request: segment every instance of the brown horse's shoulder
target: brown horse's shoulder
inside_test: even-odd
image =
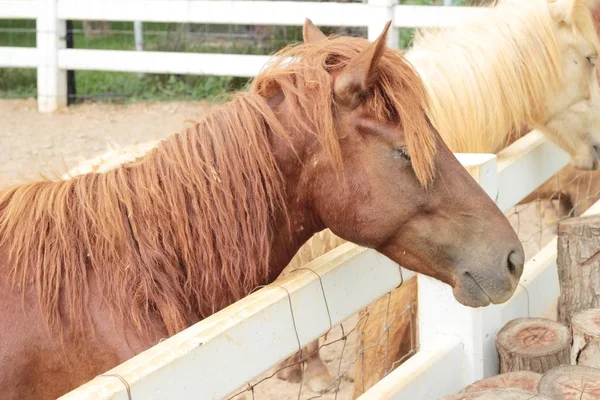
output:
[[[4,273],[6,258],[0,258],[0,292],[4,294],[0,299],[0,372],[0,396],[3,400],[22,399],[42,400],[55,399],[90,380],[94,376],[109,370],[158,342],[159,338],[164,337],[164,329],[159,326],[151,333],[152,338],[143,341],[112,318],[109,311],[96,294],[90,304],[93,317],[92,326],[86,326],[85,335],[74,334],[72,329],[65,328],[62,338],[62,344],[58,339],[59,335],[53,330],[49,330],[43,322],[44,318],[40,313],[35,292],[27,289],[23,292],[13,287]],[[0,249],[0,254],[6,249]]]

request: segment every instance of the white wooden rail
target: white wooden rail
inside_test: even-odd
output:
[[[318,26],[366,26],[368,30],[368,39],[375,40],[388,20],[394,20],[389,37],[389,46],[398,47],[398,28],[437,26],[449,27],[454,26],[486,10],[466,7],[398,6],[395,0],[368,0],[364,3],[214,0],[0,0],[0,19],[37,19],[37,49],[0,47],[0,67],[38,68],[38,110],[45,112],[53,111],[67,103],[66,70],[96,70],[134,72],[215,75],[251,77],[256,75],[269,58],[265,56],[243,55],[93,50],[65,48],[65,34],[66,20],[93,20],[231,24],[302,25],[306,17],[310,17]]]
[[[311,341],[320,337],[329,330],[401,283],[401,276],[397,264],[373,250],[346,243],[305,267],[312,270],[298,270],[279,280],[131,359],[106,374],[119,374],[130,384],[132,399],[221,399],[242,386],[281,360],[289,356]],[[99,376],[61,399],[127,399],[125,388],[118,378]]]
[[[38,52],[37,48],[11,47],[0,47],[0,68],[35,68],[39,65],[38,56]]]
[[[36,8],[37,4],[37,0],[0,0],[0,18],[7,19],[36,19],[38,15],[38,11]]]

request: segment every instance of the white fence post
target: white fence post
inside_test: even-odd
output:
[[[455,299],[450,286],[428,277],[418,274],[418,304],[419,338],[420,348],[426,351],[435,347],[441,338],[458,338],[462,343],[464,361],[462,372],[457,365],[457,370],[452,372],[456,378],[461,378],[464,386],[491,374],[495,369],[494,330],[497,324],[489,322],[499,314],[494,306],[483,308],[472,308],[461,305]],[[456,154],[459,160],[490,196],[494,198],[497,192],[497,163],[496,156],[491,154]]]
[[[66,48],[66,21],[57,19],[57,0],[38,0],[37,35],[37,45],[39,61],[37,72],[37,86],[38,108],[40,112],[50,112],[67,105],[67,77],[66,70],[59,69],[58,62],[58,51],[62,49]]]
[[[367,1],[370,11],[368,26],[368,39],[373,42],[381,33],[387,21],[393,20],[393,7],[397,4],[397,0],[369,0]],[[387,37],[387,43],[389,47],[396,49],[399,47],[399,30],[392,25],[389,29]]]
[[[136,51],[143,52],[144,50],[143,25],[143,21],[134,21],[134,34]],[[138,73],[138,78],[143,78],[145,74],[141,73]]]

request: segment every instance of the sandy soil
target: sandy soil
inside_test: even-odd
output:
[[[102,154],[115,145],[120,147],[163,138],[181,129],[185,119],[198,119],[211,105],[193,102],[171,103],[139,104],[127,106],[96,104],[73,106],[52,114],[38,113],[35,100],[0,100],[0,175],[5,183],[13,183],[36,178],[42,173],[64,173],[84,160]]]
[[[0,100],[0,178],[3,183],[14,183],[35,178],[41,173],[61,175],[82,161],[102,154],[114,146],[123,147],[163,138],[181,129],[185,119],[197,119],[211,106],[204,103],[177,103],[139,104],[127,106],[91,104],[75,106],[54,114],[41,114],[37,112],[36,103],[32,100]],[[339,392],[335,390],[321,396],[304,386],[299,397],[300,385],[283,381],[275,377],[268,379],[256,386],[253,394],[249,392],[235,398],[276,400],[320,398],[324,400],[351,399],[353,386],[351,373],[347,373],[352,360],[356,359],[356,333],[348,336],[346,346],[342,340],[322,348],[321,355],[333,377],[337,376],[339,370],[342,377]],[[517,208],[509,217],[522,240],[529,258],[551,239],[553,232],[551,227],[546,227],[542,234],[540,214],[534,203]],[[341,337],[341,330],[337,326],[327,338],[327,342],[333,342]],[[345,325],[346,331],[351,330],[358,320],[354,316]]]

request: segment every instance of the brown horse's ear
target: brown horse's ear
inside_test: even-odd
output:
[[[326,35],[314,25],[312,21],[308,18],[306,18],[303,28],[303,37],[304,43],[311,43],[322,40],[327,39]]]
[[[362,94],[372,88],[378,77],[378,63],[382,56],[386,45],[387,33],[392,21],[388,21],[385,26],[383,31],[375,42],[352,59],[337,77],[334,88],[334,93],[338,101],[342,104],[352,108],[357,107],[360,103]]]

